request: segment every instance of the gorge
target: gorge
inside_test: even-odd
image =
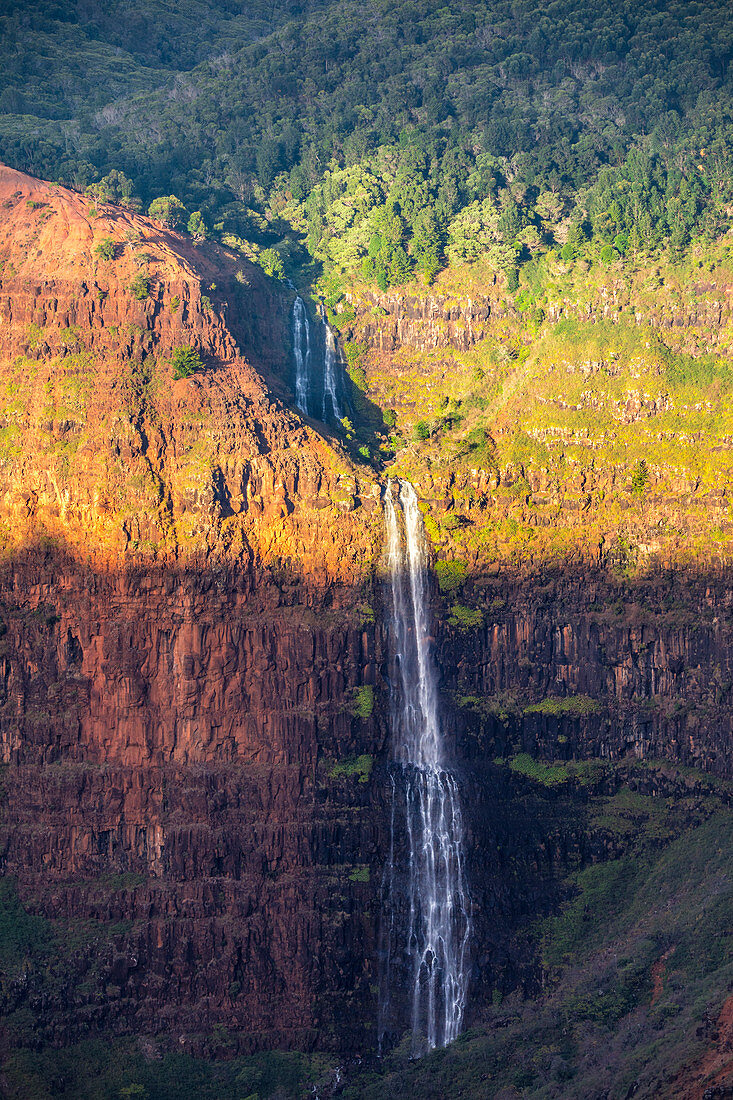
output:
[[[301,299],[225,245],[191,239],[131,210],[4,168],[0,170],[2,539],[0,653],[3,1083],[10,1096],[83,1095],[98,1063],[100,1088],[140,1088],[167,1097],[165,1073],[221,1075],[223,1095],[277,1094],[267,1056],[287,1050],[302,1074],[290,1095],[317,1086],[324,1095],[485,1095],[484,1072],[508,1089],[553,1087],[557,1096],[600,1095],[609,1077],[642,1095],[696,1096],[697,1080],[725,1080],[729,959],[722,939],[728,912],[732,693],[728,394],[722,366],[690,383],[695,339],[724,342],[726,309],[668,312],[608,320],[594,304],[584,328],[568,328],[566,311],[527,337],[524,314],[493,284],[477,318],[477,298],[427,290],[421,300],[357,291],[330,310],[351,371],[342,379],[363,435],[336,429],[342,395],[328,386],[329,314],[320,351]],[[195,348],[202,364],[189,377],[175,377],[174,351]],[[721,258],[715,294],[726,304],[733,281]],[[150,274],[144,298],[132,292],[139,271]],[[598,303],[626,293],[603,283]],[[597,1066],[598,1043],[606,1044],[610,1069]],[[673,348],[657,340],[660,330],[680,334]],[[668,433],[689,438],[670,451]],[[111,238],[112,260],[95,251]]]

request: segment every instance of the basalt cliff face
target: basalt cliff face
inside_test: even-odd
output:
[[[365,1051],[374,1047],[381,875],[389,845],[388,686],[380,560],[383,515],[377,476],[350,460],[337,438],[293,412],[288,294],[253,267],[210,242],[201,245],[134,214],[4,169],[0,170],[0,535],[0,742],[4,764],[0,856],[25,911],[47,920],[54,946],[5,972],[1,991],[7,1043],[69,1043],[90,1033],[149,1035],[164,1046],[210,1054],[276,1046]],[[417,484],[437,562],[432,611],[450,753],[464,792],[469,871],[476,935],[468,1020],[479,1021],[494,994],[542,989],[542,968],[522,932],[566,897],[568,872],[626,852],[629,837],[588,821],[588,792],[611,799],[627,780],[648,798],[703,800],[701,778],[672,779],[654,757],[730,776],[733,717],[730,611],[733,597],[725,556],[693,555],[689,536],[716,525],[726,538],[730,485],[711,467],[695,475],[666,461],[641,471],[642,499],[616,450],[582,461],[574,425],[527,427],[518,452],[509,399],[491,406],[493,420],[462,453],[448,435],[456,409],[442,404],[442,388],[477,369],[473,362],[436,369],[412,354],[470,348],[513,321],[502,305],[474,306],[436,326],[441,307],[403,300],[396,326],[367,307],[347,334],[366,346],[366,395],[396,410],[407,426],[423,412],[420,378],[429,377],[428,438],[406,447],[393,470]],[[570,773],[562,798],[540,791],[508,761],[536,755],[561,767],[590,757],[617,768],[586,784]],[[669,408],[655,391],[633,402],[621,380],[611,394],[589,395],[632,432]],[[618,378],[618,359],[568,355],[572,374]],[[172,359],[180,347],[195,348],[204,364],[191,377],[175,379]],[[526,361],[514,351],[496,367],[515,394]],[[547,417],[578,412],[565,392],[547,397]],[[730,440],[710,448],[722,463]]]
[[[40,1040],[68,1041],[94,1028],[167,1034],[173,1043],[199,1045],[217,1023],[241,1034],[244,1045],[335,1045],[365,1013],[373,932],[363,883],[350,879],[356,865],[369,864],[378,828],[366,806],[366,785],[327,779],[339,760],[369,752],[385,735],[375,718],[355,712],[353,690],[375,682],[378,653],[372,616],[361,590],[375,552],[374,482],[358,475],[346,457],[287,408],[289,302],[262,274],[212,245],[199,248],[152,222],[4,169],[0,175],[2,358],[2,647],[0,684],[2,756],[7,778],[2,827],[2,870],[15,878],[22,903],[71,936],[59,980],[27,969],[3,987],[5,1014],[31,1009]],[[174,379],[171,358],[178,347],[194,347],[204,366],[191,378]],[[139,300],[129,288],[142,271],[148,282]],[[101,240],[113,243],[106,261],[94,250]]]

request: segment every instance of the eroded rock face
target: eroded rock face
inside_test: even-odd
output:
[[[362,1044],[361,1024],[372,1017],[373,890],[368,868],[378,863],[380,816],[369,807],[369,784],[333,768],[357,755],[373,755],[386,736],[378,715],[356,716],[353,691],[378,679],[378,643],[362,589],[378,543],[378,488],[357,473],[335,443],[322,438],[289,407],[288,298],[252,267],[212,245],[200,250],[154,223],[109,205],[94,212],[83,197],[2,168],[0,175],[0,361],[5,399],[0,404],[0,525],[5,554],[0,581],[0,746],[7,782],[2,817],[2,870],[16,878],[22,903],[57,929],[61,959],[55,971],[32,970],[5,989],[4,1011],[32,1008],[38,1041],[68,1042],[93,1030],[161,1033],[169,1044],[199,1050],[216,1024],[231,1030],[239,1047]],[[191,378],[174,379],[172,357],[178,347],[194,347],[204,366]],[[149,276],[148,293],[137,299],[131,289],[141,271]],[[115,257],[104,260],[95,247],[111,239]]]
[[[729,577],[663,576],[630,585],[610,585],[604,571],[568,572],[541,578],[480,577],[480,589],[470,578],[464,590],[482,610],[479,625],[465,630],[447,621],[441,633],[439,651],[445,686],[463,706],[456,728],[470,731],[462,751],[501,757],[522,751],[549,760],[600,758],[610,761],[664,758],[725,777],[733,775],[733,706],[730,609],[733,604],[733,589]]]
[[[67,960],[66,994],[38,975],[7,994],[5,1009],[37,1000],[39,1038],[67,1042],[93,1028],[158,1033],[198,1050],[196,1036],[220,1024],[240,1034],[242,1046],[267,1045],[360,1044],[359,1024],[370,1017],[374,926],[369,907],[374,885],[351,880],[354,868],[378,864],[380,815],[372,811],[368,785],[329,774],[339,760],[374,751],[385,735],[378,721],[353,715],[353,687],[374,682],[377,672],[374,628],[361,629],[336,603],[314,614],[265,579],[234,572],[95,574],[49,556],[39,562],[13,563],[3,575],[2,746],[7,782],[1,831],[3,871],[16,877],[22,900],[61,929],[81,927],[83,948]]]
[[[181,560],[198,553],[304,568],[323,585],[333,576],[355,584],[368,570],[373,553],[374,483],[359,477],[336,443],[324,440],[290,408],[289,299],[256,269],[212,244],[199,251],[188,240],[115,206],[96,208],[81,196],[4,168],[0,170],[0,352],[7,392],[0,404],[0,534],[7,546],[24,546],[40,534],[110,564],[129,552]],[[193,347],[204,366],[191,377],[175,379],[174,352]],[[115,252],[105,260],[96,249],[107,241]],[[147,293],[135,281],[146,278]]]
[[[365,1051],[375,1043],[379,885],[389,843],[388,711],[382,595],[375,573],[382,538],[379,486],[293,411],[289,389],[288,300],[255,270],[211,244],[203,251],[146,219],[106,206],[94,216],[82,197],[3,169],[0,173],[0,381],[0,536],[0,759],[4,765],[0,828],[0,868],[15,878],[23,905],[48,919],[59,940],[52,963],[33,964],[2,986],[3,1012],[32,1013],[31,1041],[65,1043],[95,1032],[157,1035],[161,1044],[210,1054],[213,1028],[226,1028],[229,1051],[282,1045]],[[724,577],[664,579],[633,589],[605,573],[600,561],[552,576],[500,570],[489,575],[476,555],[458,591],[434,602],[436,644],[450,742],[463,792],[477,935],[469,1022],[494,989],[539,989],[537,961],[513,939],[516,929],[551,910],[564,871],[607,854],[608,838],[586,835],[581,814],[565,817],[494,763],[524,750],[554,759],[664,756],[726,775],[731,771],[730,585]],[[430,512],[470,524],[503,508],[500,492],[525,472],[509,468],[423,476],[417,487]],[[421,303],[404,301],[398,328],[373,322],[391,348],[411,340],[411,323],[457,340],[467,319],[460,313],[434,325]],[[559,495],[581,531],[588,483],[556,484],[541,474],[531,491]],[[589,713],[527,711],[527,700],[581,696],[599,701]],[[181,345],[197,349],[205,367],[189,379],[173,379],[172,354]],[[472,332],[496,315],[492,304],[471,304]],[[138,301],[129,288],[142,268],[150,273],[149,295]],[[461,599],[480,615],[474,627],[451,612]],[[94,249],[107,236],[115,242],[115,259],[103,262]],[[723,494],[704,505],[723,511]]]

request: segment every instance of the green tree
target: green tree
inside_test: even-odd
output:
[[[267,275],[272,277],[281,279],[285,277],[285,272],[281,254],[274,248],[266,248],[259,253],[258,262]]]
[[[133,196],[134,182],[122,172],[113,169],[98,182],[91,184],[85,189],[85,194],[102,203],[112,203],[125,206],[138,211],[141,207],[140,200]]]
[[[188,219],[187,228],[188,231],[196,242],[200,242],[204,240],[208,237],[208,231],[201,211],[193,211]]]
[[[115,256],[116,248],[114,240],[110,237],[106,237],[96,245],[94,251],[97,256],[106,261],[111,261]]]
[[[173,376],[174,380],[188,378],[204,366],[199,353],[195,349],[190,346],[179,346],[174,349],[172,358]]]
[[[152,282],[151,277],[147,271],[138,271],[130,285],[130,289],[134,298],[141,301],[146,299],[149,296]]]
[[[644,492],[650,477],[648,466],[644,459],[640,459],[635,465],[632,471],[631,486],[632,493],[640,497]]]
[[[184,205],[175,195],[159,196],[153,200],[147,210],[150,217],[160,222],[168,228],[175,229],[184,223],[186,211]]]
[[[392,252],[390,263],[390,283],[394,285],[401,285],[412,279],[413,275],[412,267],[409,259],[403,247],[399,245]]]

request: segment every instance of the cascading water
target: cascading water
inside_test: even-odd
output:
[[[295,376],[295,395],[297,408],[306,415],[309,415],[310,377],[310,324],[304,302],[301,297],[297,295],[293,307],[292,327],[293,341],[293,347],[296,371]]]
[[[323,402],[323,420],[327,421],[330,417],[337,420],[341,420],[343,414],[340,407],[337,395],[337,372],[338,358],[335,340],[327,320],[325,309],[321,305],[321,314],[324,327],[324,370],[323,383],[324,387]]]
[[[439,714],[437,678],[430,651],[426,543],[415,489],[403,480],[396,495],[390,481],[385,498],[387,544],[386,549],[391,595],[390,637],[393,752],[396,763],[392,778],[392,826],[390,852],[383,880],[385,911],[382,932],[382,972],[380,978],[380,1047],[394,1019],[391,1002],[395,984],[395,971],[406,965],[413,1054],[418,1055],[455,1039],[460,1032],[465,1008],[469,973],[470,906],[464,864],[463,824],[456,780],[444,766],[444,748]],[[398,865],[395,831],[404,818],[409,865],[405,868]]]
[[[295,364],[295,398],[298,409],[307,416],[321,417],[322,421],[341,420],[344,415],[343,403],[339,398],[339,392],[343,392],[339,370],[339,359],[334,335],[328,324],[324,307],[320,305],[322,329],[316,325],[315,346],[312,339],[311,324],[303,298],[297,295],[293,305],[292,322],[293,353]],[[318,376],[313,360],[318,358],[322,346],[322,376]],[[317,354],[313,354],[314,345]]]

